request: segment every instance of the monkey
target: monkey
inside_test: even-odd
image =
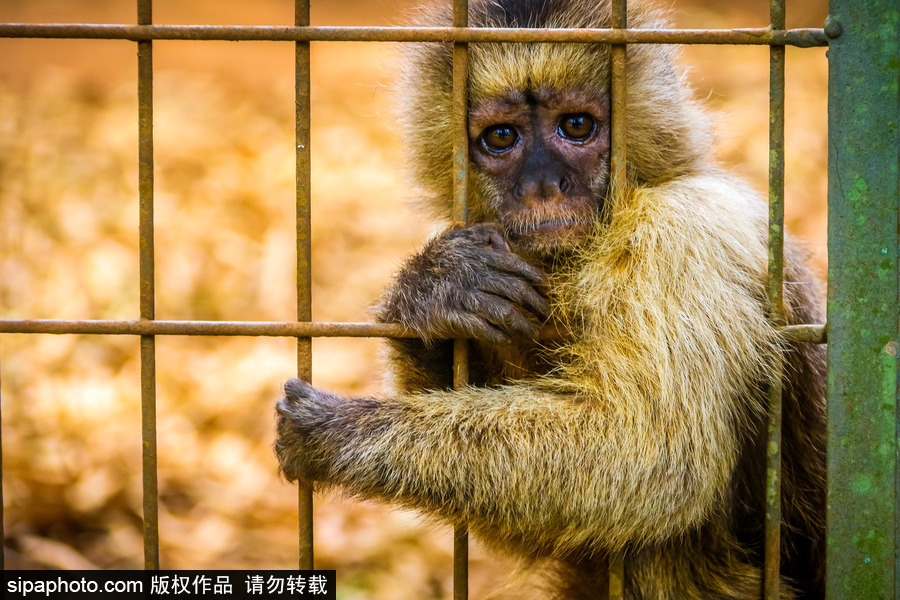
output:
[[[404,264],[376,306],[377,321],[403,323],[420,337],[388,340],[392,389],[380,397],[346,398],[294,378],[277,404],[275,452],[285,478],[421,511],[454,524],[465,523],[485,543],[546,571],[549,582],[514,597],[606,598],[607,562],[618,551],[626,558],[625,597],[633,600],[758,599],[763,583],[767,389],[783,369],[783,452],[780,598],[824,598],[825,428],[824,347],[785,340],[767,311],[767,205],[754,191],[715,162],[709,121],[674,62],[670,46],[634,44],[627,47],[627,181],[614,187],[610,180],[610,45],[604,44],[470,43],[468,116],[470,178],[468,224],[451,223],[451,46],[419,43],[406,51],[401,87],[401,124],[412,175],[424,204],[447,226]],[[611,27],[610,0],[473,0],[468,13],[472,27]],[[820,288],[803,247],[788,234],[785,243],[784,319],[788,324],[823,323]],[[452,389],[452,338],[470,338],[470,382],[460,389]],[[627,5],[630,28],[666,28],[666,12],[635,0]],[[423,10],[423,25],[447,26],[452,22],[447,6]],[[538,333],[549,326],[562,334],[546,340]]]

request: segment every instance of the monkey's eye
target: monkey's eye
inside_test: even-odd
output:
[[[493,153],[501,153],[511,148],[518,141],[519,137],[515,129],[509,125],[503,124],[490,127],[484,131],[480,137],[481,143],[487,150]]]
[[[583,113],[564,115],[561,119],[558,131],[560,135],[571,140],[582,141],[588,138],[593,132],[595,128],[595,121],[589,114]]]

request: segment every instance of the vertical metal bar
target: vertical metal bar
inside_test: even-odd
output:
[[[467,600],[468,596],[468,532],[466,524],[459,524],[454,527],[453,570],[453,600]],[[454,343],[454,364],[453,379],[454,387],[458,389],[467,385],[469,376],[469,345],[466,339],[456,339]]]
[[[155,316],[154,194],[153,119],[153,86],[152,41],[138,41],[139,158],[139,188],[140,318],[144,320],[153,320]],[[159,570],[158,495],[157,466],[155,336],[140,336],[142,418],[143,524],[145,569]],[[138,24],[146,25],[152,24],[152,0],[138,0]]]
[[[626,163],[627,115],[626,105],[627,99],[626,60],[626,44],[613,44],[611,50],[612,54],[611,75],[611,156],[610,175],[613,189],[624,189],[627,181]],[[626,0],[613,0],[612,9],[612,28],[621,29],[627,28],[627,7]]]
[[[468,44],[455,42],[453,50],[453,126],[454,130],[453,141],[453,221],[462,224],[467,224],[468,220],[467,197],[468,185],[468,141],[467,118],[468,105],[467,94],[468,60]],[[468,7],[467,0],[454,0],[454,27],[466,27],[468,20]]]
[[[774,325],[784,325],[783,286],[784,207],[784,106],[785,46],[770,46],[769,154],[769,221],[768,244],[768,284],[769,318]],[[781,597],[780,588],[781,475],[783,364],[781,355],[777,355],[773,366],[774,380],[768,389],[768,413],[765,524],[764,599],[777,600]],[[771,0],[770,5],[771,28],[776,30],[785,28],[785,0]]]
[[[624,596],[624,552],[618,551],[610,555],[608,564],[609,584],[609,588],[608,592],[610,600],[621,600]]]
[[[5,540],[4,513],[2,486],[2,475],[3,471],[2,466],[2,433],[0,433],[0,570],[5,570],[5,553],[2,544],[2,540]],[[0,360],[0,407],[2,407],[2,360]],[[2,417],[0,417],[0,424],[2,424]],[[0,432],[2,432],[2,427],[0,427]]]
[[[627,115],[626,44],[613,44],[611,50],[611,159],[610,166],[611,188],[614,192],[624,190],[627,185],[626,155]],[[624,551],[620,550],[610,555],[608,565],[608,596],[610,600],[622,600],[624,596],[625,577],[624,558]],[[612,27],[616,29],[627,29],[627,0],[612,0]]]
[[[898,598],[897,540],[898,432],[900,311],[900,196],[898,176],[900,48],[900,7],[897,0],[831,0],[825,31],[829,41],[829,96],[828,333],[828,458],[826,587],[829,599]]]
[[[468,182],[468,133],[467,124],[468,102],[468,46],[464,43],[455,43],[453,49],[453,86],[452,119],[454,131],[453,140],[453,221],[458,224],[468,225],[468,208],[467,204]],[[453,600],[468,600],[468,532],[466,524],[459,524],[454,528]],[[469,373],[468,340],[458,339],[454,341],[454,387],[458,389],[468,384]],[[468,27],[468,0],[453,0],[453,27]]]
[[[296,163],[296,246],[297,317],[298,321],[311,321],[311,226],[310,109],[310,42],[295,42]],[[313,497],[311,484],[301,481],[298,486],[299,540],[299,569],[313,569]],[[297,338],[297,361],[298,377],[311,382],[312,374],[312,338]],[[310,26],[310,0],[295,0],[295,26]]]

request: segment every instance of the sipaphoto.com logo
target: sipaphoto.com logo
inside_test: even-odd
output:
[[[20,576],[6,581],[6,597],[25,597],[37,595],[42,595],[46,597],[57,596],[61,597],[76,594],[95,594],[99,593],[116,594],[142,594],[144,589],[144,582],[139,579],[107,579],[89,578],[85,576],[73,578],[71,573],[53,578],[42,579],[32,576]]]
[[[308,598],[319,600],[336,600],[336,572],[332,570],[263,570],[153,571],[149,570],[107,571],[84,571],[2,571],[4,581],[3,594],[4,600],[31,600],[39,598],[69,600],[80,598],[111,600],[300,600]]]

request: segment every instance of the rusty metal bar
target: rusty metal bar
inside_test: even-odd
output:
[[[468,45],[464,42],[458,41],[453,45],[452,106],[453,141],[452,146],[453,162],[452,205],[453,221],[462,225],[468,225],[468,152],[469,138],[467,125],[468,107],[468,80],[469,60]],[[454,528],[453,567],[453,600],[468,600],[468,528],[466,523],[457,523]],[[455,339],[453,358],[453,381],[455,390],[469,385],[469,342],[465,339]],[[457,28],[465,28],[468,24],[468,0],[453,0],[453,25]]]
[[[308,41],[297,41],[295,47],[296,180],[296,247],[297,321],[309,323],[312,319],[311,266],[311,179],[310,156],[310,45]],[[314,560],[313,539],[313,495],[311,482],[299,481],[298,487],[299,539],[299,570],[313,569]],[[310,337],[297,337],[297,362],[298,376],[307,381],[312,381],[312,341]],[[310,0],[295,0],[295,27],[307,27],[310,22]]]
[[[768,274],[767,285],[769,320],[777,326],[784,326],[783,277],[784,220],[784,102],[785,80],[785,46],[770,46],[769,154],[769,193]],[[780,561],[781,529],[782,427],[783,361],[780,354],[775,357],[773,368],[774,379],[768,390],[767,458],[764,550],[764,599],[769,600],[778,600],[781,596]],[[770,0],[770,18],[772,31],[784,30],[785,25],[785,9],[784,0]]]
[[[453,221],[459,224],[468,224],[467,194],[468,190],[468,140],[467,117],[468,105],[467,92],[468,62],[468,49],[466,43],[455,43],[453,50],[453,94],[452,98],[453,124],[453,197],[452,201]],[[454,0],[454,23],[467,23],[467,8],[465,0]]]
[[[611,152],[610,175],[613,190],[626,188],[627,182],[626,164],[627,160],[626,153],[627,118],[626,103],[627,99],[626,62],[626,46],[622,44],[614,44],[611,50],[612,54],[611,71]],[[625,29],[627,25],[626,4],[625,0],[614,0],[612,11],[612,24],[617,29]]]
[[[141,320],[153,320],[155,316],[154,194],[153,109],[153,68],[151,40],[138,41],[139,162],[139,240],[140,314]],[[155,338],[151,335],[142,335],[140,341],[141,377],[142,432],[143,532],[145,569],[156,570],[160,569],[159,554],[156,391],[156,371]],[[138,0],[138,24],[149,25],[152,21],[152,0]]]
[[[454,340],[453,357],[453,384],[455,389],[459,389],[468,385],[469,377],[469,344],[459,342],[466,342],[465,338],[458,340]]]
[[[468,600],[468,529],[466,523],[461,523],[454,526],[453,560],[453,600]],[[454,343],[453,376],[454,389],[458,389],[467,385],[469,380],[469,342],[464,339],[455,339]]]
[[[0,427],[0,540],[5,540],[4,513],[2,486],[2,476],[3,472],[2,465],[2,427]],[[0,545],[0,570],[5,570],[5,556],[4,548]],[[0,360],[0,412],[2,412],[2,360]],[[2,423],[2,418],[0,418],[0,423]]]
[[[776,328],[783,340],[819,344],[823,344],[827,343],[827,326],[820,324],[805,324],[801,325],[789,325]]]
[[[55,38],[152,40],[290,41],[300,42],[317,41],[392,42],[544,42],[688,44],[729,45],[784,45],[800,47],[828,46],[828,40],[822,28],[803,28],[773,31],[768,28],[719,29],[631,29],[626,31],[611,29],[537,29],[533,28],[509,29],[492,28],[356,27],[224,26],[202,25],[140,25],[104,24],[9,23],[0,25],[0,38]]]
[[[468,527],[464,524],[454,526],[454,545],[453,549],[454,553],[453,568],[453,600],[467,600],[468,596]]]
[[[610,600],[622,600],[624,597],[624,571],[625,565],[624,552],[620,550],[613,553],[608,557],[608,573],[609,577],[608,584],[608,596]]]
[[[610,167],[611,189],[613,194],[621,193],[627,186],[627,156],[626,151],[627,129],[627,79],[626,70],[627,48],[625,44],[619,43],[611,46],[611,62],[610,85],[611,109],[610,146],[611,150]],[[625,577],[625,569],[624,550],[619,549],[610,554],[608,564],[608,600],[620,600],[624,599]],[[612,0],[611,26],[615,29],[627,33],[627,0]]]
[[[416,332],[395,323],[300,322],[292,321],[283,322],[245,321],[99,320],[10,319],[0,319],[0,333],[37,334],[130,335],[241,336],[280,337],[351,337],[414,338],[419,336]],[[778,328],[785,340],[813,343],[826,343],[825,325],[792,325]],[[560,339],[565,335],[564,331],[549,327],[540,332],[540,339]]]
[[[28,320],[0,319],[0,333],[43,334],[127,335],[234,336],[293,337],[365,337],[410,338],[418,337],[417,333],[398,324],[373,323],[303,322],[186,321],[158,320],[154,321],[134,320]]]
[[[898,503],[900,499],[900,460],[898,456],[900,388],[900,193],[898,173],[900,94],[900,23],[897,0],[830,0],[830,13],[824,30],[829,34],[828,167],[828,440],[826,588],[829,600],[900,599]]]

